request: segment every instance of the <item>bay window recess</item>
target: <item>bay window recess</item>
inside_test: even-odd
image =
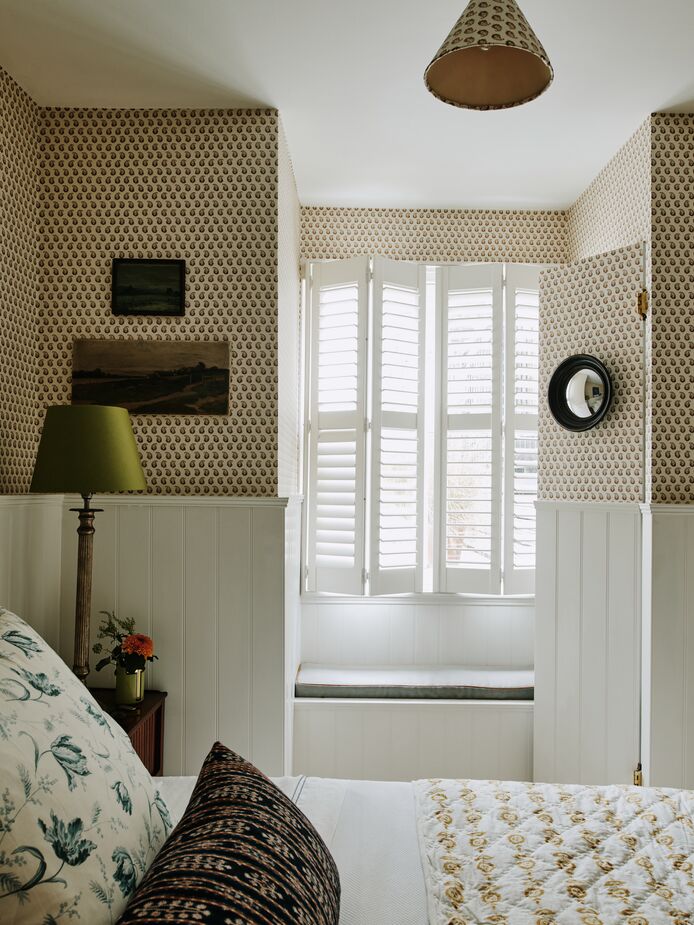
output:
[[[535,531],[534,503],[537,477],[538,267],[514,265],[425,266],[375,257],[309,264],[307,288],[308,341],[305,474],[306,496],[304,558],[307,590],[358,595],[435,591],[495,594],[533,592]]]

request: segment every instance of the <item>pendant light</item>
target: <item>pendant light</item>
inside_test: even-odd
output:
[[[491,110],[513,107],[533,100],[546,90],[553,78],[553,68],[543,47],[514,0],[471,0],[424,73],[425,83],[432,94],[442,101],[459,107],[480,110]]]

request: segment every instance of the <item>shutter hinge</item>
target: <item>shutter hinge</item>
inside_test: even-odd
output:
[[[367,433],[371,428],[371,422],[368,418],[364,418],[364,432]]]
[[[639,315],[642,320],[645,320],[648,314],[648,293],[646,289],[642,289],[638,296],[637,303],[637,310]]]
[[[634,772],[633,777],[633,782],[634,786],[643,786],[643,777],[642,766],[641,762],[639,762]]]
[[[362,585],[365,586],[369,578],[369,573],[367,569],[363,567],[362,572]]]

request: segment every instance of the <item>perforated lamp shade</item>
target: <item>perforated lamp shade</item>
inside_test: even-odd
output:
[[[86,496],[90,494],[145,490],[146,484],[128,412],[125,408],[91,405],[68,405],[48,407],[41,437],[30,490],[42,493],[76,493]]]
[[[480,110],[496,110],[520,105],[538,97],[553,81],[553,68],[543,47],[514,0],[471,0],[426,70],[424,77],[428,89],[440,100],[459,107]]]

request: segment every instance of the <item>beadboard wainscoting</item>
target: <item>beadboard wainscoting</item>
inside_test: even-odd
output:
[[[537,503],[537,542],[534,763],[535,778],[542,781],[596,784],[631,783],[639,757],[641,621],[641,518],[639,504],[581,503],[543,501]]]
[[[651,785],[694,789],[694,505],[656,504],[644,507],[644,573],[653,576],[644,586],[644,679],[643,746],[645,781]]]
[[[58,646],[61,569],[61,526],[63,509],[62,496],[20,495],[16,496],[0,496],[0,605],[15,612],[28,622],[54,647]]]
[[[532,668],[534,655],[534,600],[530,598],[507,598],[502,602],[492,598],[468,598],[450,594],[430,595],[421,598],[357,599],[341,598],[335,601],[306,595],[302,598],[302,662],[331,665],[396,666],[462,665],[472,667],[497,667]]]
[[[297,605],[287,611],[285,568],[297,556],[298,538],[287,539],[286,532],[297,532],[298,502],[282,499],[127,496],[98,498],[94,548],[92,641],[96,640],[99,611],[107,610],[135,618],[137,629],[152,636],[159,659],[147,668],[147,686],[167,690],[164,774],[195,774],[216,738],[245,755],[268,774],[287,773],[286,755],[291,754],[291,728],[287,723],[286,692],[296,655],[287,651],[287,640],[295,640],[297,629],[287,624],[298,617]],[[73,642],[77,520],[66,500],[63,521],[63,557],[60,632],[60,653],[70,662]],[[98,674],[92,670],[88,684],[113,685],[113,673],[107,668]]]
[[[450,701],[323,700],[305,699],[295,701],[294,773],[315,776],[376,780],[408,780],[431,777],[533,780],[533,706],[532,702]]]

